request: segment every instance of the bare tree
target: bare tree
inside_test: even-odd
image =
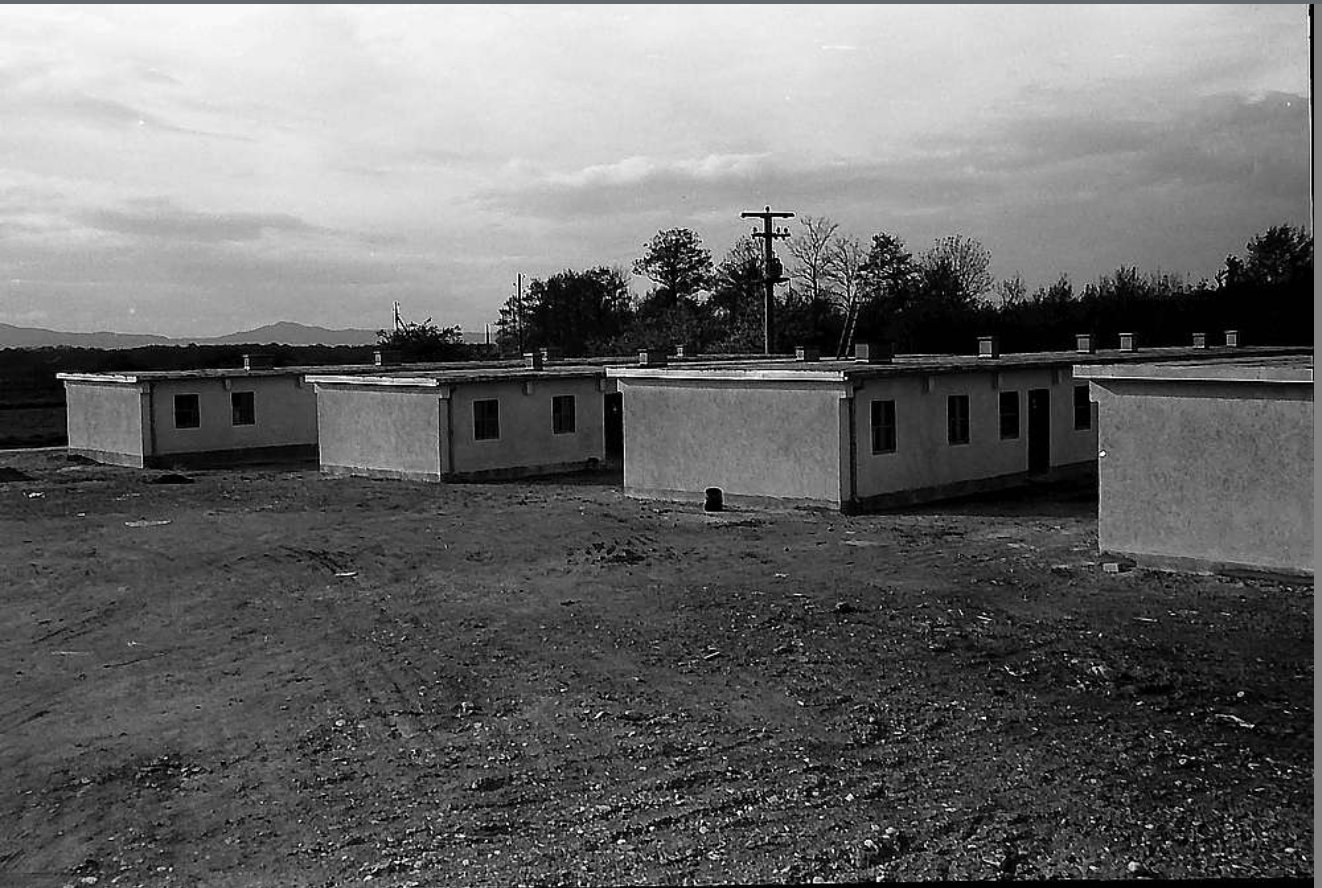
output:
[[[929,251],[922,256],[920,263],[929,272],[943,271],[955,286],[956,292],[949,295],[961,301],[976,299],[994,288],[994,279],[989,270],[991,255],[978,240],[960,235],[952,235],[937,240]]]
[[[812,301],[817,301],[828,295],[825,291],[828,279],[831,251],[839,225],[828,217],[816,217],[805,215],[798,218],[802,229],[789,240],[789,250],[794,263],[791,275],[791,283],[798,283]]]
[[[1016,272],[1012,277],[999,282],[995,288],[1000,300],[1000,306],[1003,308],[1019,304],[1027,299],[1027,290],[1020,273]]]
[[[847,235],[836,238],[828,250],[825,277],[835,298],[839,303],[845,318],[845,324],[837,349],[837,357],[841,357],[852,349],[854,328],[862,293],[863,269],[869,254],[857,236]]]

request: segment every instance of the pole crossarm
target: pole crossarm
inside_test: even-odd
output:
[[[752,236],[764,241],[764,353],[772,354],[774,345],[774,313],[775,307],[774,284],[788,280],[783,276],[781,264],[774,254],[774,243],[777,239],[790,237],[790,233],[787,229],[775,227],[773,220],[794,217],[795,213],[780,211],[773,211],[768,204],[763,211],[746,211],[741,213],[741,218],[760,218],[763,222],[762,230],[753,229]]]

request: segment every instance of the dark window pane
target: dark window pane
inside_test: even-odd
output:
[[[575,396],[555,396],[552,401],[552,425],[554,434],[566,434],[575,432],[576,428],[575,407]]]
[[[1091,404],[1089,398],[1089,387],[1084,385],[1074,387],[1074,430],[1086,430],[1091,428]]]
[[[1002,392],[999,399],[1000,409],[1000,434],[1002,439],[1016,439],[1020,436],[1019,392]]]
[[[474,436],[476,440],[491,440],[499,438],[499,402],[495,399],[473,401],[474,415]]]
[[[175,395],[174,400],[174,419],[176,428],[200,428],[200,416],[199,397],[195,394],[187,394],[185,395]]]
[[[232,412],[232,425],[255,425],[255,398],[253,392],[233,392],[231,396]]]

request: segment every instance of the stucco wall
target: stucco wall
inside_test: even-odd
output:
[[[152,381],[152,411],[154,422],[154,453],[158,455],[316,444],[317,440],[317,418],[315,392],[311,385],[299,385],[296,375],[280,376],[184,379]],[[176,429],[174,418],[174,397],[177,393],[199,395],[200,427],[192,429]],[[231,392],[254,392],[254,424],[237,426],[232,423]],[[228,391],[223,384],[227,381],[231,384]]]
[[[83,452],[108,462],[142,468],[147,436],[143,404],[144,394],[138,385],[102,384],[65,381],[68,445],[70,451]]]
[[[1097,380],[1092,388],[1100,419],[1099,500],[1099,546],[1105,552],[1190,560],[1213,567],[1228,565],[1313,574],[1313,385],[1271,385],[1228,381],[1215,383]]]
[[[319,436],[320,465],[325,469],[362,470],[438,479],[442,471],[443,424],[445,403],[436,388],[422,389],[318,385],[316,389]]]
[[[1050,465],[1057,466],[1092,460],[1096,455],[1096,422],[1087,430],[1074,430],[1073,381],[1067,368],[1045,368],[998,372],[994,388],[992,372],[883,377],[865,380],[856,394],[857,496],[866,497],[1022,473],[1028,470],[1028,390],[1044,388],[1051,392],[1050,426]],[[896,401],[896,451],[873,455],[871,447],[870,402],[874,400]],[[947,409],[949,395],[969,396],[969,443],[953,445],[948,442]],[[999,394],[1012,391],[1019,395],[1019,438],[1003,440],[1000,435]]]
[[[638,493],[701,493],[708,487],[720,487],[727,495],[783,498],[837,505],[846,497],[842,446],[847,440],[847,415],[842,383],[812,385],[788,382],[729,382],[619,378],[624,407],[624,479],[626,490]]]
[[[597,377],[548,377],[526,382],[466,382],[455,385],[450,396],[453,459],[447,470],[461,474],[562,466],[585,466],[589,459],[604,460],[604,393]],[[475,440],[473,402],[481,399],[499,400],[499,439]],[[564,395],[575,396],[575,432],[552,434],[552,399]]]

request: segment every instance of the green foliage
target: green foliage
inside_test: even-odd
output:
[[[504,351],[529,350],[545,347],[559,348],[565,356],[578,356],[596,353],[619,338],[628,328],[632,319],[631,299],[627,277],[620,268],[600,266],[583,272],[567,269],[544,280],[532,279],[521,303],[517,296],[510,299],[502,309],[498,326],[498,340]]]
[[[711,287],[714,272],[711,254],[702,244],[701,240],[692,230],[681,228],[659,231],[645,247],[644,255],[634,261],[632,268],[634,273],[647,277],[655,283],[656,287],[645,301],[655,310],[660,312],[685,300],[692,300],[701,292]]]
[[[462,358],[464,351],[460,326],[440,328],[429,318],[422,322],[403,322],[393,330],[377,330],[379,348],[399,352],[404,361],[446,361]]]

